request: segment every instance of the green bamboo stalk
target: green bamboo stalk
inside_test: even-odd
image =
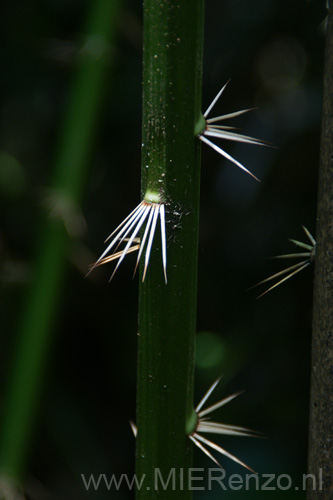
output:
[[[17,348],[14,354],[9,381],[8,396],[4,406],[0,444],[0,460],[1,474],[19,481],[23,474],[29,446],[31,440],[41,387],[50,352],[51,335],[62,293],[65,274],[65,262],[70,240],[62,218],[48,217],[44,220],[37,251],[35,273],[18,333]],[[65,213],[67,207],[75,207],[81,199],[89,165],[89,157],[97,128],[99,111],[101,107],[101,93],[109,61],[110,41],[114,34],[118,2],[114,0],[97,0],[92,2],[86,25],[84,44],[78,58],[76,72],[69,98],[69,105],[63,126],[55,167],[55,175],[51,185],[58,204],[62,204]]]
[[[144,487],[137,493],[138,500],[160,498],[162,486],[157,492],[156,473],[166,480],[175,471],[175,485],[170,482],[163,494],[163,499],[192,498],[186,483],[187,471],[192,461],[192,452],[189,440],[186,436],[189,430],[193,430],[196,416],[193,409],[194,352],[196,323],[197,264],[200,167],[200,145],[194,134],[195,126],[201,118],[201,95],[203,28],[203,0],[144,0],[143,132],[142,161],[142,196],[148,201],[152,199],[166,204],[167,260],[168,285],[164,281],[161,259],[161,248],[154,246],[145,282],[140,284],[139,307],[137,421],[138,426],[137,449],[137,473],[139,478],[145,477]],[[184,483],[182,487],[182,471],[184,471]],[[154,241],[160,241],[157,235]]]

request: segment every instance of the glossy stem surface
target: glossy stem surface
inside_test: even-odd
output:
[[[142,198],[148,190],[159,193],[160,200],[166,204],[167,262],[168,285],[164,281],[162,263],[160,229],[156,230],[153,249],[145,282],[140,284],[139,309],[137,418],[138,429],[137,446],[137,478],[145,478],[143,486],[137,493],[137,499],[190,499],[191,494],[187,479],[187,473],[192,461],[191,445],[185,431],[187,423],[193,416],[193,398],[194,354],[196,323],[197,270],[200,167],[200,141],[195,137],[194,128],[201,114],[202,47],[203,43],[203,0],[145,0],[144,5],[143,131],[142,164]]]

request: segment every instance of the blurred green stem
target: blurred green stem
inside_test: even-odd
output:
[[[78,57],[76,73],[69,98],[68,109],[61,134],[55,166],[55,175],[50,191],[59,214],[50,214],[44,221],[37,252],[35,273],[22,319],[11,369],[7,398],[4,408],[1,428],[0,457],[1,473],[19,481],[23,473],[45,370],[49,358],[51,334],[56,317],[64,281],[64,266],[70,241],[65,225],[67,216],[71,217],[81,199],[89,165],[89,158],[95,135],[99,112],[102,103],[101,94],[104,78],[110,61],[110,41],[114,33],[118,0],[95,0],[91,4],[86,31],[87,35]]]
[[[145,282],[140,284],[139,309],[137,421],[138,426],[137,449],[137,473],[140,480],[145,474],[145,486],[137,492],[137,499],[188,499],[192,496],[187,486],[186,473],[192,462],[190,441],[186,436],[186,429],[195,416],[193,408],[194,349],[196,324],[197,262],[200,165],[200,145],[194,134],[195,125],[201,116],[202,47],[203,43],[203,0],[145,0],[144,5],[143,131],[142,164],[142,198],[148,191],[159,193],[160,201],[166,203],[168,254],[168,285],[164,283],[160,248],[153,249]],[[176,489],[171,480],[166,490],[156,483],[156,473],[166,481],[171,471],[175,472]],[[184,486],[181,485],[181,471],[184,471]]]

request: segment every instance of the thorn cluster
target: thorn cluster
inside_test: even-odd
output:
[[[206,416],[221,407],[225,405],[242,393],[242,391],[235,393],[204,409],[201,409],[218,384],[221,378],[221,377],[214,382],[205,394],[195,409],[197,416],[197,424],[194,432],[189,435],[189,437],[196,446],[202,451],[215,463],[220,467],[222,466],[206,447],[208,447],[227,457],[252,472],[255,472],[251,468],[242,461],[215,443],[202,436],[201,433],[208,433],[226,435],[256,437],[260,437],[262,434],[247,428],[210,421]]]
[[[258,299],[281,284],[308,266],[313,262],[315,258],[316,246],[316,241],[309,231],[305,226],[301,226],[310,241],[311,244],[304,243],[293,239],[290,239],[291,242],[297,246],[307,250],[306,252],[287,254],[279,255],[272,258],[278,259],[299,258],[306,258],[300,262],[285,269],[261,281],[252,287],[251,288],[255,287],[268,282],[285,274],[290,273],[265,291],[257,297]]]
[[[197,423],[194,431],[188,435],[189,439],[205,454],[216,464],[220,467],[223,468],[217,460],[206,447],[207,446],[223,455],[249,470],[255,472],[250,467],[220,446],[213,442],[203,437],[200,433],[211,433],[215,434],[239,436],[256,437],[262,437],[261,433],[239,426],[229,425],[211,421],[205,416],[227,404],[243,392],[242,390],[227,397],[205,409],[201,409],[220,381],[221,377],[219,377],[211,386],[205,394],[195,409],[197,416]],[[130,420],[130,424],[134,437],[137,438],[138,429],[135,423]]]
[[[206,127],[198,136],[201,141],[205,143],[228,160],[232,162],[255,179],[260,182],[258,178],[253,174],[243,165],[224,150],[218,146],[206,137],[212,137],[218,139],[224,139],[239,142],[257,145],[269,145],[267,142],[244,135],[232,131],[235,127],[220,124],[228,119],[237,117],[252,110],[253,108],[242,110],[227,114],[211,118],[208,118],[208,116],[214,106],[219,99],[229,82],[227,82],[222,88],[216,96],[205,112],[203,116],[206,122]]]
[[[164,203],[147,202],[144,199],[124,220],[109,236],[104,242],[111,241],[105,250],[96,262],[91,267],[90,272],[96,267],[118,259],[117,264],[111,276],[110,282],[121,263],[127,254],[138,250],[138,254],[134,273],[135,274],[142,254],[145,248],[145,257],[144,270],[142,280],[144,283],[148,267],[158,218],[160,218],[162,258],[163,268],[165,283],[167,283],[167,276],[166,267],[167,263],[166,242],[165,217],[165,207]],[[141,242],[137,236],[141,228],[145,223],[145,228]],[[123,250],[116,252],[119,246],[122,242],[127,242]]]

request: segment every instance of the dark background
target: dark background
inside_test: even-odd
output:
[[[233,143],[221,145],[263,181],[258,183],[204,145],[202,149],[202,175],[199,262],[198,329],[196,383],[196,402],[219,374],[225,374],[215,394],[216,400],[242,388],[247,392],[218,413],[222,422],[248,426],[264,432],[266,439],[235,438],[215,439],[260,473],[290,474],[299,485],[306,466],[311,334],[312,266],[257,301],[256,297],[266,287],[245,291],[252,285],[283,268],[284,262],[268,260],[270,256],[298,251],[287,238],[307,240],[301,227],[302,223],[315,235],[317,185],[326,9],[322,0],[207,0],[206,5],[203,93],[204,110],[227,79],[232,78],[214,112],[221,114],[249,107],[259,108],[233,122],[243,133],[272,142],[276,149]],[[85,492],[80,473],[133,474],[135,443],[127,420],[135,417],[137,300],[138,279],[131,280],[135,257],[127,257],[111,283],[107,283],[113,267],[105,266],[84,280],[88,265],[102,252],[104,239],[140,201],[141,83],[142,59],[142,3],[128,0],[121,3],[116,36],[111,55],[98,132],[90,160],[90,171],[81,208],[87,231],[73,244],[68,259],[66,282],[53,327],[53,344],[43,379],[44,385],[29,457],[25,485],[29,499],[124,499],[134,497],[125,487],[118,492],[101,488],[97,493]],[[45,190],[49,186],[76,56],[80,48],[79,41],[89,1],[20,0],[1,7],[0,207],[1,348],[0,353],[1,395],[5,389],[20,316],[34,272],[34,262]],[[292,491],[238,493],[248,497],[304,498],[304,493]],[[195,451],[195,466],[207,468],[214,465],[200,453]],[[219,498],[222,493],[217,486],[212,492],[197,492],[197,498]],[[241,468],[226,459],[221,459],[228,472],[242,473]],[[223,498],[234,497],[237,493],[223,492]]]

